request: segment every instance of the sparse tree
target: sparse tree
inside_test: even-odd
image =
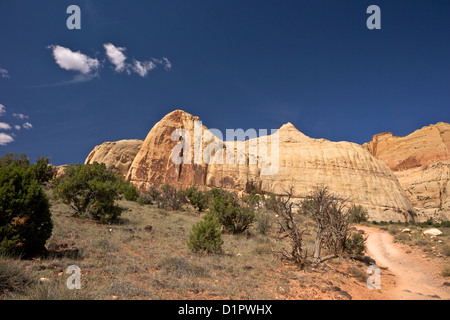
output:
[[[293,210],[294,204],[291,200],[293,193],[293,187],[289,187],[285,192],[284,197],[279,197],[272,195],[269,202],[270,208],[278,214],[280,219],[278,221],[280,227],[279,232],[279,239],[290,238],[291,247],[290,252],[283,248],[279,251],[275,251],[280,257],[281,260],[290,260],[302,268],[307,261],[308,253],[303,247],[303,236],[305,231],[300,228],[295,220]]]
[[[168,184],[166,184],[161,187],[162,191],[159,196],[157,200],[158,208],[169,209],[174,210],[180,210],[187,201],[185,194],[181,191],[176,190],[176,188]]]
[[[314,247],[313,260],[316,263],[320,263],[338,256],[345,249],[345,245],[347,238],[349,226],[349,215],[345,208],[346,200],[341,199],[330,193],[327,187],[322,186],[317,188],[303,201],[300,211],[310,216],[317,223],[316,232],[316,238]],[[321,251],[324,246],[330,254],[324,257],[321,256]]]

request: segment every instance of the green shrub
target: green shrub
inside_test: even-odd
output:
[[[49,165],[49,159],[43,156],[36,159],[36,164],[32,165],[25,154],[16,155],[18,154],[9,153],[0,158],[0,167],[9,167],[14,166],[19,167],[25,169],[31,169],[35,176],[36,181],[40,184],[43,184],[53,179],[55,173],[51,165]]]
[[[243,204],[244,204],[248,207],[254,210],[256,210],[260,205],[262,197],[260,195],[256,194],[256,190],[252,190],[251,193],[243,197],[242,200]]]
[[[189,203],[199,210],[200,212],[203,211],[209,207],[210,198],[207,192],[202,191],[198,190],[194,185],[193,187],[187,188],[184,192],[189,201]]]
[[[351,205],[353,206],[349,209],[350,221],[350,222],[355,223],[367,222],[368,220],[368,210],[362,206],[360,205]]]
[[[53,224],[52,224],[49,201],[41,186],[36,181],[32,169],[14,165],[8,167],[0,167],[0,253],[28,256],[33,256],[42,253],[45,249],[46,240],[51,236]]]
[[[72,208],[79,217],[88,216],[103,223],[108,223],[114,221],[121,213],[122,209],[115,204],[115,201],[119,196],[123,190],[123,182],[122,177],[110,170],[103,164],[95,162],[94,164],[82,165],[80,164],[68,166],[63,177],[56,180],[54,192],[55,197],[62,199],[68,205]]]
[[[193,226],[188,240],[187,245],[190,250],[194,252],[215,253],[221,253],[223,241],[220,230],[220,225],[216,218],[212,214],[207,214],[204,218],[204,220],[198,223]]]
[[[53,179],[55,173],[53,168],[49,165],[49,159],[42,156],[37,159],[36,160],[36,164],[32,166],[33,170],[35,174],[36,180],[39,184],[43,184]]]
[[[249,208],[240,206],[233,194],[221,189],[212,189],[211,192],[213,199],[209,209],[210,213],[217,217],[220,224],[223,225],[226,231],[235,234],[243,232],[249,228],[253,222],[255,215],[254,211]]]
[[[0,167],[5,167],[16,166],[21,167],[25,169],[28,169],[31,165],[29,160],[25,154],[21,154],[19,155],[12,153],[7,153],[9,154],[5,154],[1,159],[0,157]]]
[[[138,190],[137,189],[132,183],[125,181],[123,183],[122,192],[125,200],[130,201],[137,201],[140,195]]]
[[[362,254],[365,250],[366,249],[365,244],[366,239],[364,238],[362,234],[358,233],[353,233],[351,236],[346,239],[345,245],[345,249],[348,253],[353,254]]]

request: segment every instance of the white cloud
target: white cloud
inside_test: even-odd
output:
[[[53,51],[53,56],[57,64],[63,69],[71,71],[77,71],[86,76],[95,77],[96,73],[100,66],[100,62],[96,59],[91,58],[84,54],[79,51],[75,52],[67,48],[57,45],[52,45],[47,48],[51,48]]]
[[[21,130],[21,126],[20,125],[16,125],[13,127],[17,130]]]
[[[126,71],[129,73],[128,65],[124,62],[127,58],[125,54],[126,48],[118,47],[117,47],[110,43],[103,45],[106,51],[106,54],[110,62],[115,65],[115,71],[117,72],[121,72]]]
[[[131,74],[131,72],[135,72],[142,77],[146,77],[151,70],[155,69],[159,65],[163,65],[165,70],[170,70],[172,66],[171,62],[167,58],[163,57],[162,59],[151,58],[151,61],[141,61],[134,59],[132,64],[126,63],[127,57],[125,54],[126,48],[124,47],[117,47],[111,43],[108,43],[103,45],[106,51],[107,56],[109,61],[115,66],[115,71],[119,73],[123,72],[127,72],[127,74]]]
[[[4,146],[14,141],[13,137],[9,135],[4,133],[0,133],[0,145]]]
[[[10,78],[8,71],[6,69],[0,68],[0,76],[3,78]]]
[[[132,67],[134,71],[142,77],[146,77],[149,71],[150,71],[156,68],[156,64],[151,61],[143,62],[137,61],[139,60],[134,60],[134,63]]]
[[[6,107],[4,105],[0,104],[0,116],[3,116],[6,112]]]
[[[2,122],[0,122],[0,130],[11,130],[11,126],[9,124]]]
[[[79,51],[75,52],[67,48],[57,45],[52,45],[47,48],[52,49],[55,62],[62,68],[66,70],[77,71],[81,73],[68,82],[67,81],[62,84],[72,83],[76,83],[90,80],[98,75],[100,64],[99,60],[91,58],[83,54]],[[150,58],[152,60],[146,61],[140,61],[133,58],[132,63],[127,63],[127,57],[125,53],[127,49],[124,47],[118,47],[111,43],[106,43],[102,45],[106,51],[106,55],[110,63],[114,65],[115,72],[120,73],[125,72],[129,75],[133,72],[142,77],[146,77],[149,72],[161,65],[166,70],[170,70],[172,67],[171,61],[164,57],[160,59]]]
[[[153,59],[153,61],[154,61],[158,64],[159,64],[163,65],[165,70],[170,70],[172,67],[172,65],[170,61],[165,57],[161,58],[163,59]]]
[[[32,129],[33,127],[31,123],[27,122],[23,124],[23,128],[27,129],[28,130]]]
[[[24,114],[18,113],[17,113],[13,113],[13,116],[19,119],[27,119],[30,117]]]

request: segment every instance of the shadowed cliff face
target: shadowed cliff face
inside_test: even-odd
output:
[[[293,186],[295,191],[294,198],[299,200],[319,185],[329,186],[330,191],[357,204],[361,204],[369,209],[370,219],[377,220],[404,220],[413,208],[408,198],[390,169],[357,144],[346,142],[332,142],[322,139],[313,139],[306,136],[289,123],[267,137],[250,135],[244,142],[236,141],[225,141],[215,130],[209,130],[200,123],[200,119],[181,110],[177,110],[167,115],[154,126],[140,147],[134,144],[136,155],[124,176],[143,191],[153,185],[171,184],[181,189],[194,185],[203,189],[219,187],[241,193],[253,190],[262,193],[273,193],[281,195],[288,187]],[[108,155],[115,150],[105,152],[109,159],[120,158],[121,154]],[[108,167],[118,167],[113,163],[109,162]],[[177,129],[179,133],[184,130],[184,134],[174,134]],[[256,146],[257,153],[250,152]],[[202,133],[198,139],[198,130]],[[234,159],[231,163],[227,157]],[[184,148],[179,147],[184,143]]]
[[[394,172],[422,221],[430,217],[450,219],[450,211],[449,183],[450,179],[450,124],[440,122],[418,130],[405,137],[394,136],[390,133],[386,133],[375,135],[370,142],[362,145],[373,155],[387,164]]]

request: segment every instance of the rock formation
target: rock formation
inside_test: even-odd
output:
[[[204,126],[199,123],[199,119],[179,109],[167,115],[152,128],[129,168],[126,178],[135,184],[139,189],[144,190],[153,185],[171,184],[180,188],[195,185],[201,188],[220,187],[239,192],[247,192],[254,189],[256,192],[282,194],[289,186],[293,186],[295,191],[294,198],[301,198],[311,192],[316,185],[328,186],[330,191],[357,204],[361,204],[369,209],[370,219],[376,220],[395,221],[408,219],[413,211],[411,203],[392,172],[385,163],[377,159],[357,144],[346,142],[333,142],[322,139],[313,139],[306,136],[289,123],[280,128],[277,133],[270,136],[248,139],[244,143],[236,141],[223,141],[215,136]],[[255,145],[260,149],[264,145],[267,140],[267,152],[251,153],[250,148]],[[274,152],[272,146],[277,136],[279,140],[279,152]],[[178,129],[185,130],[182,138],[173,132]],[[234,162],[228,164],[226,155],[234,155]],[[199,129],[203,132],[201,141],[196,133]],[[183,159],[183,163],[174,163],[173,158]],[[208,163],[201,161],[209,157],[215,160]],[[279,154],[278,159],[271,157],[272,153]],[[185,148],[180,148],[180,140],[184,143]],[[115,159],[122,154],[118,153],[110,159]],[[269,168],[277,169],[270,175]]]
[[[105,163],[108,168],[113,169],[120,173],[121,175],[126,176],[131,165],[143,142],[142,140],[122,140],[115,142],[106,142],[94,148],[85,161],[85,164],[91,164],[95,162],[101,163]]]
[[[430,217],[446,219],[450,219],[450,199],[449,195],[450,165],[450,124],[440,122],[434,125],[424,127],[404,137],[395,136],[391,133],[384,133],[375,135],[370,142],[363,145],[372,155],[386,163],[394,172],[416,210],[422,221]]]

